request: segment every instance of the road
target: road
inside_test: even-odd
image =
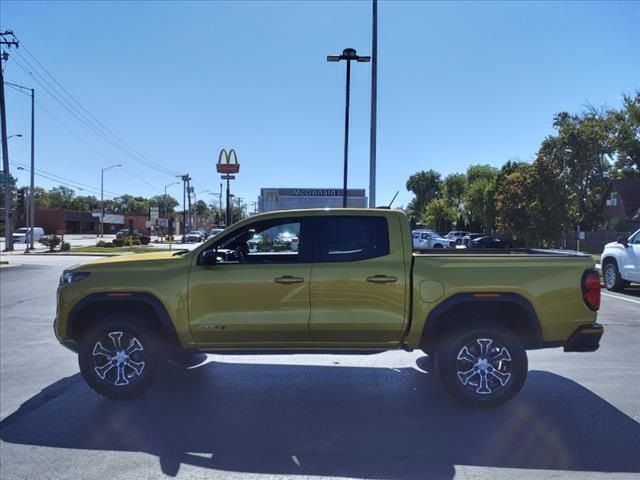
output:
[[[68,256],[20,256],[11,256],[12,266],[0,268],[0,478],[5,479],[104,479],[177,478],[181,479],[334,478],[415,479],[600,478],[605,471],[613,478],[638,478],[640,471],[640,374],[637,366],[640,341],[640,287],[623,294],[604,294],[599,320],[606,328],[600,351],[591,354],[563,353],[561,349],[530,351],[530,374],[522,392],[506,406],[490,411],[467,410],[449,400],[433,377],[429,359],[419,353],[391,352],[369,356],[292,355],[288,356],[208,356],[205,363],[187,371],[173,364],[166,369],[157,385],[140,399],[114,402],[94,394],[79,377],[75,355],[57,344],[52,331],[57,281],[63,267],[88,259]]]

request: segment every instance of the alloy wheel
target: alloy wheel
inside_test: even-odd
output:
[[[100,338],[95,344],[92,353],[94,372],[100,380],[115,386],[126,386],[140,379],[144,371],[145,366],[144,355],[144,349],[141,342],[134,336],[122,331],[111,331]]]
[[[494,338],[476,338],[465,345],[458,351],[456,364],[457,376],[464,387],[479,395],[491,395],[506,387],[512,378],[513,368],[511,355],[508,349]]]

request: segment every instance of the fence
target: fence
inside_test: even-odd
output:
[[[579,240],[581,252],[582,251],[594,254],[598,254],[602,252],[605,244],[616,241],[620,237],[626,237],[630,236],[632,232],[597,231],[590,232],[584,232],[586,238]],[[568,232],[565,237],[565,248],[572,250],[577,250],[578,248],[577,232]]]

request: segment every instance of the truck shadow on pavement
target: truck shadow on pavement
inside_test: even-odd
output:
[[[210,362],[189,370],[169,366],[156,386],[139,399],[115,402],[91,392],[78,374],[58,381],[34,396],[0,424],[0,439],[11,443],[62,448],[149,453],[158,457],[162,473],[175,477],[183,464],[231,472],[361,477],[377,479],[454,478],[456,465],[508,468],[640,473],[640,424],[587,389],[566,378],[544,371],[531,371],[524,389],[512,402],[493,410],[474,410],[461,407],[448,398],[430,373],[411,368],[400,369],[336,366],[279,365]],[[430,364],[419,359],[422,369]]]

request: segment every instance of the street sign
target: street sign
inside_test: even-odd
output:
[[[224,180],[233,180],[235,179],[235,175],[221,175],[221,179]]]
[[[16,183],[16,178],[10,175],[4,175],[4,174],[0,176],[0,185],[8,185],[6,184],[12,185]]]
[[[159,207],[150,207],[149,214],[150,220],[155,220],[159,218]]]
[[[222,149],[219,154],[218,163],[216,164],[216,168],[218,173],[227,174],[232,174],[239,173],[240,165],[238,161],[237,155],[234,149],[230,149],[228,153],[225,149]],[[223,158],[225,161],[223,164]],[[232,158],[234,161],[232,164]]]

